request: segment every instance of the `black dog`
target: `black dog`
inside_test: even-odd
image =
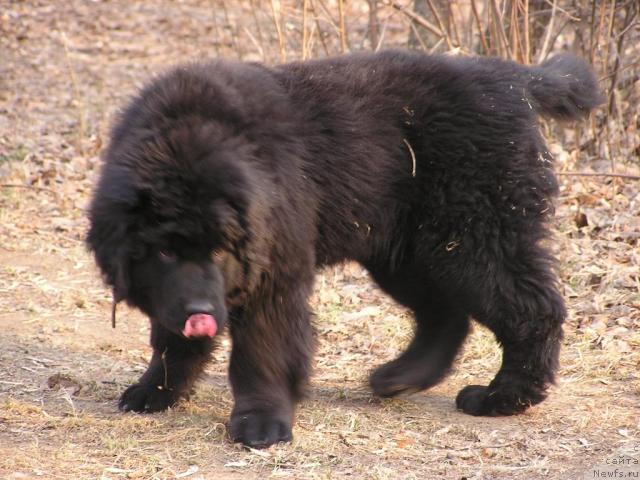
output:
[[[415,312],[416,334],[404,354],[373,372],[370,386],[381,397],[425,389],[442,380],[468,332],[470,316],[492,329],[503,348],[503,365],[489,386],[466,386],[455,399],[459,409],[474,415],[511,415],[543,400],[557,366],[565,311],[553,271],[554,260],[543,244],[549,233],[545,224],[553,209],[551,201],[558,189],[550,158],[537,127],[537,113],[561,119],[581,118],[601,101],[596,82],[585,62],[564,54],[532,68],[496,59],[437,57],[394,51],[283,65],[276,68],[224,61],[180,67],[153,81],[134,99],[116,123],[90,210],[88,243],[116,298],[139,308],[151,318],[153,355],[147,372],[120,397],[121,410],[154,411],[167,408],[186,395],[209,358],[216,335],[228,321],[233,344],[229,371],[235,402],[230,425],[231,439],[258,448],[290,439],[294,410],[308,380],[314,341],[307,302],[316,268],[352,258],[365,266],[384,291]]]

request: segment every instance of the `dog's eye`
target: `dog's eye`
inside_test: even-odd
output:
[[[158,254],[160,259],[165,262],[172,262],[176,260],[176,257],[174,253],[168,250],[160,250]]]
[[[214,249],[211,254],[214,259],[219,259],[222,257],[223,253],[222,249]]]

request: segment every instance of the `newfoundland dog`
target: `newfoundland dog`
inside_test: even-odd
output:
[[[220,60],[181,66],[153,80],[130,102],[115,124],[91,205],[88,244],[117,302],[123,300],[150,316],[153,353],[147,372],[123,393],[118,406],[124,411],[149,412],[167,409],[188,393],[210,357],[218,335],[227,324],[233,341],[229,372],[235,402],[228,431],[233,440],[257,448],[292,439],[293,413],[309,379],[314,337],[308,301],[317,268],[350,259],[361,263],[384,291],[415,314],[415,335],[403,354],[373,371],[369,381],[375,394],[385,397],[429,388],[444,378],[469,330],[470,317],[490,328],[503,348],[502,366],[489,385],[468,385],[456,397],[457,408],[472,415],[512,415],[542,401],[557,369],[565,310],[554,273],[554,259],[546,245],[553,198],[558,191],[552,160],[538,129],[537,114],[568,120],[586,116],[601,100],[594,75],[584,62],[564,53],[532,68],[493,58],[463,58],[388,51],[274,66]]]

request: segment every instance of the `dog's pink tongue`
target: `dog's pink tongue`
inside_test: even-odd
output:
[[[217,325],[213,316],[208,314],[200,313],[189,316],[185,323],[185,326],[182,332],[185,337],[214,337],[217,330]]]

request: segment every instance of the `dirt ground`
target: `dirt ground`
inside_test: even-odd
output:
[[[455,410],[454,397],[466,384],[489,382],[500,363],[499,349],[488,332],[476,327],[446,382],[426,392],[384,402],[372,396],[366,385],[367,374],[373,367],[398,355],[412,333],[410,317],[381,294],[359,267],[350,264],[320,272],[313,298],[319,345],[309,398],[300,405],[292,443],[262,451],[246,450],[227,441],[225,425],[232,404],[225,373],[230,342],[225,338],[194,397],[166,413],[151,415],[120,414],[116,407],[118,395],[143,372],[149,355],[147,319],[120,305],[116,330],[109,325],[111,299],[82,243],[87,226],[84,214],[99,163],[98,155],[114,112],[149,76],[178,61],[215,55],[211,31],[212,2],[10,2],[0,0],[0,399],[0,478],[132,478],[247,479],[268,477],[409,479],[452,478],[482,479],[597,478],[598,468],[618,468],[617,458],[640,458],[640,184],[635,178],[562,176],[555,246],[561,260],[561,277],[570,312],[559,379],[548,400],[521,416],[506,418],[473,418]],[[560,171],[598,169],[608,162],[581,158],[578,152],[568,152],[553,143]],[[620,173],[639,175],[638,158],[615,166]],[[640,468],[631,459],[620,471]]]

